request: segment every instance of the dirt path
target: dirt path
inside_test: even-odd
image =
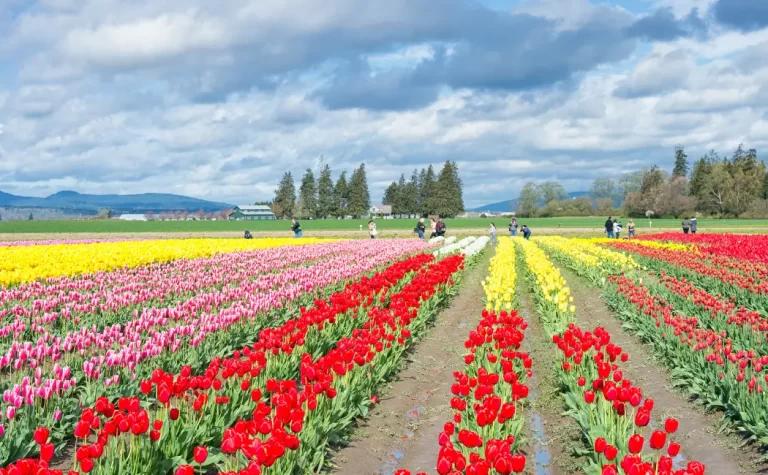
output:
[[[522,350],[529,353],[533,362],[533,377],[528,380],[529,392],[528,400],[530,405],[526,410],[526,417],[524,433],[527,441],[522,448],[527,458],[526,473],[538,475],[558,475],[575,472],[577,461],[570,454],[569,447],[573,439],[578,439],[579,433],[575,424],[568,424],[569,420],[562,417],[562,402],[559,396],[555,370],[556,366],[554,347],[542,328],[530,295],[522,266],[518,266],[518,294],[520,298],[520,315],[529,323]]]
[[[559,266],[563,276],[569,284],[577,311],[577,320],[580,325],[590,330],[599,325],[604,327],[610,332],[613,342],[623,348],[630,356],[629,364],[625,366],[624,375],[642,388],[645,396],[655,399],[657,410],[656,424],[667,417],[676,417],[680,423],[676,438],[682,447],[681,454],[688,460],[696,460],[706,465],[707,473],[720,475],[741,473],[752,474],[763,473],[754,462],[754,456],[749,449],[741,449],[737,447],[738,439],[717,433],[716,420],[681,394],[670,389],[668,373],[663,367],[654,361],[651,349],[624,331],[619,320],[615,318],[610,309],[600,297],[600,290],[588,286],[585,280],[563,266]]]
[[[400,372],[398,380],[392,383],[387,393],[380,396],[380,404],[371,413],[365,425],[356,431],[350,445],[337,453],[334,459],[337,468],[333,473],[348,475],[392,475],[396,469],[406,468],[414,472],[423,471],[434,472],[439,448],[437,438],[443,426],[453,415],[449,405],[453,372],[463,367],[464,339],[479,320],[482,304],[483,291],[480,284],[487,274],[488,262],[492,250],[465,275],[460,292],[454,299],[449,307],[440,313],[435,324],[425,339],[418,343],[410,357],[406,368]]]

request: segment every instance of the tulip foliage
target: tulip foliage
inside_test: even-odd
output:
[[[263,328],[255,344],[246,346],[226,358],[215,357],[203,372],[196,373],[187,365],[175,374],[159,368],[139,384],[135,395],[116,399],[100,397],[93,406],[83,409],[71,435],[77,441],[74,468],[83,473],[114,474],[194,473],[216,466],[224,470],[237,469],[245,473],[296,473],[310,461],[317,469],[324,467],[326,445],[342,436],[355,418],[366,413],[376,387],[396,370],[409,344],[420,337],[438,310],[453,293],[463,267],[464,256],[451,256],[435,263],[432,255],[420,254],[392,265],[369,278],[359,280],[301,310],[300,315],[275,328]],[[26,459],[8,469],[33,462]],[[34,463],[47,463],[42,457]]]
[[[417,241],[381,241],[377,243],[363,242],[334,243],[248,252],[190,261],[180,261],[93,275],[0,291],[0,296],[10,302],[38,297],[33,302],[49,301],[47,308],[38,303],[25,308],[32,313],[56,312],[63,325],[34,324],[50,335],[66,330],[74,318],[97,318],[78,306],[78,301],[102,307],[101,312],[114,312],[114,318],[125,323],[104,327],[104,332],[83,330],[71,334],[41,338],[37,346],[13,341],[1,363],[14,362],[3,396],[5,406],[0,422],[0,464],[40,452],[31,435],[35,427],[44,426],[51,428],[51,442],[58,448],[70,437],[78,422],[79,402],[92,407],[105,396],[111,401],[140,394],[140,381],[149,378],[158,365],[171,373],[187,369],[203,372],[210,362],[258,339],[260,331],[290,321],[299,309],[319,297],[323,300],[336,291],[342,291],[350,280],[375,271],[387,263],[427,247]],[[175,300],[175,293],[190,296],[185,300]],[[92,299],[78,297],[89,292],[97,297]],[[420,266],[428,256],[418,255]],[[362,285],[372,282],[364,276]]]
[[[515,248],[511,239],[502,238],[497,246],[496,254],[491,260],[488,279],[483,282],[487,309],[483,311],[480,323],[469,334],[463,345],[467,350],[464,370],[455,372],[450,405],[454,413],[453,419],[445,423],[437,441],[439,448],[436,469],[440,475],[478,475],[519,473],[525,470],[526,458],[518,449],[525,442],[521,435],[524,424],[523,410],[529,391],[526,381],[532,374],[532,361],[527,353],[520,351],[528,324],[513,310],[494,310],[502,307],[509,308],[517,303],[516,289]],[[399,469],[395,475],[411,475],[407,469]]]
[[[603,475],[643,473],[692,475],[704,473],[705,466],[692,460],[685,468],[675,470],[673,460],[680,450],[680,445],[667,439],[667,434],[673,433],[677,427],[675,419],[668,420],[664,431],[658,430],[648,433],[654,401],[643,397],[642,390],[625,377],[620,365],[629,361],[629,355],[611,341],[610,333],[598,326],[593,332],[584,331],[571,321],[570,314],[541,314],[542,323],[552,335],[552,340],[558,349],[559,360],[558,377],[568,415],[576,421],[581,429],[585,445],[583,453],[589,460],[585,473]],[[618,262],[629,262],[602,251],[590,251],[588,243],[579,243],[571,250],[557,243],[551,246],[545,237],[543,245],[551,254],[581,275],[598,277],[591,282],[610,282],[611,274],[623,270],[623,266],[603,265],[594,259],[595,255]],[[525,258],[523,262],[525,266],[538,265],[539,269],[554,268],[547,256],[538,249],[534,249],[535,259]],[[548,292],[536,289],[537,285],[549,288],[549,284],[540,279],[534,283],[534,296],[540,308],[549,301]],[[523,244],[524,253],[530,253],[533,247]],[[566,286],[566,282],[561,278],[552,280]]]

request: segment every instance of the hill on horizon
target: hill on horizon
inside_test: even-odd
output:
[[[518,199],[514,199],[488,204],[468,210],[472,212],[509,212],[514,211],[517,207]],[[568,193],[568,198],[571,199],[589,195],[589,193],[585,191],[581,191],[577,192],[572,192]]]
[[[64,190],[43,198],[19,196],[0,191],[0,206],[16,208],[40,208],[73,211],[96,212],[102,209],[108,209],[116,213],[136,213],[182,211],[199,211],[214,212],[234,207],[229,204],[204,200],[180,195],[160,193],[128,194],[124,195],[112,194],[101,195],[91,194],[82,194],[74,191]]]

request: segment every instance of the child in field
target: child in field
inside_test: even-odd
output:
[[[523,234],[524,239],[529,240],[530,236],[531,236],[532,232],[528,226],[524,224],[521,229]]]

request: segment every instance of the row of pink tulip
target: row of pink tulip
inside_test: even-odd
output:
[[[27,426],[36,423],[50,423],[72,415],[76,408],[70,395],[75,390],[81,400],[88,401],[92,395],[109,390],[111,395],[131,394],[139,379],[146,376],[144,361],[170,368],[197,361],[203,363],[211,354],[220,354],[223,348],[240,345],[255,336],[259,329],[279,322],[290,314],[288,308],[276,315],[274,310],[284,308],[287,303],[373,270],[386,263],[423,249],[425,244],[414,241],[367,241],[347,242],[345,251],[306,267],[287,268],[275,276],[286,275],[284,280],[270,278],[270,285],[263,289],[251,288],[248,281],[224,294],[217,290],[198,296],[197,304],[163,309],[143,309],[128,325],[110,327],[107,332],[79,332],[68,341],[70,346],[63,348],[61,338],[50,342],[42,341],[43,351],[28,342],[16,346],[14,366],[25,351],[24,368],[34,367],[34,376],[18,372],[13,385],[4,392],[3,399],[6,404],[4,414],[7,419],[17,418],[20,409]],[[61,358],[68,350],[65,361],[72,367],[54,364],[52,360]],[[17,426],[5,423],[7,429]]]
[[[210,288],[225,286],[237,286],[257,275],[306,262],[317,260],[345,251],[350,247],[341,243],[273,248],[218,255],[209,258],[175,261],[74,277],[63,277],[44,282],[34,282],[11,288],[0,288],[0,321],[7,321],[0,331],[0,336],[14,335],[27,330],[27,320],[32,331],[40,331],[38,327],[55,322],[57,327],[67,324],[76,327],[88,325],[88,317],[96,316],[101,320],[128,307],[183,298]]]

